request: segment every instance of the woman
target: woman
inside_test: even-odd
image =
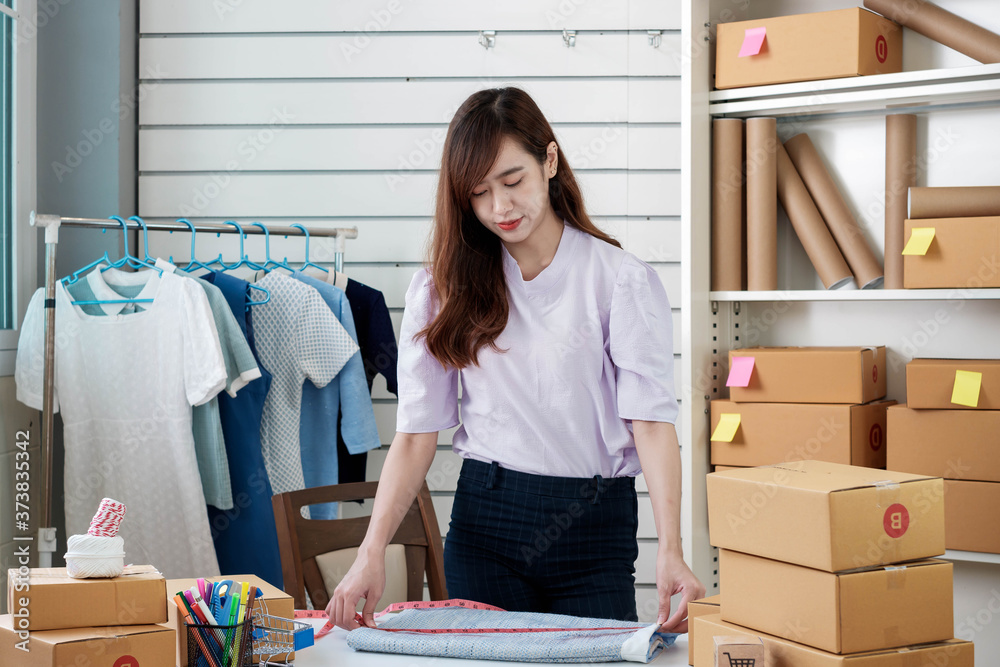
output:
[[[444,551],[448,596],[480,601],[512,611],[536,611],[625,620],[637,620],[634,585],[637,515],[634,475],[645,472],[659,540],[657,558],[658,620],[666,631],[686,631],[686,603],[703,595],[704,588],[683,561],[679,536],[680,456],[674,424],[678,411],[673,391],[671,312],[663,286],[654,271],[597,228],[585,213],[581,192],[549,125],[532,99],[518,88],[477,91],[462,104],[448,128],[440,172],[430,268],[417,271],[408,290],[400,336],[397,432],[385,462],[368,532],[355,562],[334,593],[327,610],[338,626],[353,630],[357,601],[365,597],[364,620],[368,625],[385,585],[384,550],[422,483],[435,454],[438,431],[459,425],[457,383],[462,382],[462,422],[453,439],[453,450],[464,459]],[[684,599],[671,616],[670,597],[679,592]]]

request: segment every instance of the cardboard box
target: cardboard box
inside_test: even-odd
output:
[[[721,597],[719,594],[693,601],[688,603],[688,641],[689,665],[694,665],[694,618],[705,615],[718,614],[720,610]]]
[[[944,480],[945,495],[946,535],[946,545],[948,549],[992,553],[1000,553],[1000,483],[987,482]]]
[[[905,405],[891,407],[888,412],[888,446],[887,467],[891,470],[955,479],[1000,482],[1000,411],[954,410],[914,410]]]
[[[291,596],[254,575],[237,575],[210,578],[209,581],[220,581],[227,579],[237,582],[246,582],[261,589],[263,595],[257,599],[265,604],[269,615],[289,619],[294,619],[294,602]],[[187,631],[182,618],[178,615],[176,606],[172,600],[176,593],[196,585],[198,579],[175,579],[166,581],[166,596],[170,601],[167,607],[169,615],[165,626],[176,630],[176,662],[181,667],[187,667],[188,648],[187,643]],[[287,662],[294,659],[294,652],[271,657],[273,661]],[[256,656],[253,663],[260,662]]]
[[[93,627],[26,632],[23,636],[14,629],[16,620],[10,614],[0,616],[0,665],[23,667],[61,667],[76,666],[99,667],[173,667],[174,631],[159,625],[133,625],[114,627]],[[18,644],[28,638],[27,651],[19,649]]]
[[[889,566],[837,574],[722,549],[719,554],[720,587],[726,593],[726,604],[720,609],[723,620],[835,653],[855,653],[945,640],[954,637],[952,563],[938,560],[917,561],[901,566]]]
[[[948,218],[912,220],[904,221],[904,239],[909,240],[913,228],[935,228],[935,235],[925,255],[903,255],[903,288],[947,288],[970,289],[985,287],[1000,287],[1000,216],[986,217]]]
[[[28,609],[28,631],[68,628],[157,624],[167,621],[167,607],[165,601],[165,579],[152,565],[127,566],[121,576],[108,579],[76,579],[69,577],[65,568],[30,568],[28,579],[23,578],[15,568],[8,571],[8,611],[15,613],[24,608]]]
[[[748,466],[736,466],[718,465],[714,465],[712,472],[720,472],[728,470],[737,470]]]
[[[906,387],[908,407],[918,409],[957,409],[1000,410],[1000,359],[914,359],[906,365]],[[951,401],[957,370],[969,371],[981,373],[981,382],[977,406],[972,406],[956,404]]]
[[[715,86],[719,89],[898,72],[902,71],[902,31],[899,25],[870,11],[856,7],[848,9],[721,24],[717,25]],[[766,28],[765,40],[758,54],[739,57],[747,30]]]
[[[885,346],[872,347],[796,347],[750,348],[729,351],[730,365],[733,357],[754,357],[754,367],[747,387],[730,387],[730,399],[736,402],[811,403],[834,403],[861,404],[884,398],[886,394]]]
[[[722,413],[740,414],[740,425],[731,442],[712,440],[711,445],[711,463],[747,467],[773,464],[787,461],[808,459],[875,468],[885,468],[886,409],[896,401],[880,401],[864,405],[777,403],[737,403],[725,400],[713,400],[711,404],[711,429],[713,433]]]
[[[714,636],[736,636],[759,637],[764,645],[766,667],[927,667],[936,666],[959,667],[974,667],[974,649],[973,642],[955,639],[942,642],[904,648],[840,655],[820,650],[723,621],[717,614],[696,618],[697,638],[695,648],[695,667],[711,667],[714,647]]]
[[[728,667],[732,665],[750,665],[763,667],[764,661],[764,648],[760,637],[732,636],[716,636],[713,638],[714,644],[714,664],[718,667]]]
[[[710,542],[715,546],[833,572],[938,556],[944,553],[943,479],[816,461],[798,462],[708,474],[707,483]]]

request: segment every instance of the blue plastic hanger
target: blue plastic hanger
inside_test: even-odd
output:
[[[149,268],[157,271],[159,275],[162,275],[162,270],[154,264],[155,260],[148,255],[148,230],[143,220],[137,216],[132,216],[128,219],[136,222],[142,228],[145,245],[145,257],[143,258],[133,255],[128,252],[127,245],[125,248],[125,260],[129,266],[137,269],[143,267]],[[102,268],[102,272],[106,271],[112,268],[118,268],[113,266]],[[115,219],[120,219],[116,215]]]
[[[305,236],[305,262],[300,270],[303,271],[309,267],[313,267],[329,274],[329,270],[319,265],[314,263],[309,259],[310,255],[309,251],[310,235],[307,229],[302,225],[298,223],[293,223],[291,226],[301,230]]]
[[[97,260],[86,265],[69,276],[62,278],[63,285],[71,285],[76,283],[82,275],[91,269],[103,263],[111,267],[121,267],[127,260],[128,254],[127,223],[120,216],[112,216],[108,218],[119,222],[122,226],[124,242],[125,256],[121,260],[112,261],[109,256],[106,250],[103,256]],[[102,230],[103,234],[107,230]]]
[[[225,266],[225,270],[232,270],[244,265],[256,270],[261,270],[263,267],[251,261],[245,251],[245,247],[244,243],[246,235],[244,230],[240,224],[234,221],[227,221],[224,223],[234,226],[238,231],[240,235],[240,243],[239,260],[234,266]],[[249,287],[263,292],[264,298],[258,301],[248,300],[246,304],[247,309],[253,306],[265,304],[269,302],[271,297],[270,292],[265,288],[257,285],[253,283],[249,283]]]
[[[246,232],[238,223],[230,222],[239,229],[241,236],[241,260],[240,264],[249,267],[255,271],[266,270],[265,267],[251,260],[244,249],[244,241],[246,237]],[[258,223],[250,223],[262,228],[264,228]]]
[[[113,268],[118,268],[126,263],[135,268],[145,267],[157,272],[158,276],[162,276],[163,270],[148,261],[131,255],[128,251],[127,242],[127,233],[125,233],[124,258],[116,263],[111,263],[100,270],[102,273]],[[150,303],[155,300],[151,298],[123,298],[119,299],[91,300],[79,300],[73,301],[74,305],[87,305],[141,303]],[[137,216],[132,216],[129,220],[135,220],[144,232],[144,240],[148,232],[145,223]],[[127,223],[119,216],[111,216],[111,218],[121,223],[123,227],[123,233],[127,231]],[[72,282],[79,280],[79,274],[88,267],[73,274],[74,279]],[[147,242],[146,258],[148,258],[148,240]]]
[[[190,221],[185,218],[176,219],[176,222],[181,223],[187,226],[191,235],[191,246],[189,263],[184,267],[180,267],[182,271],[191,272],[197,269],[211,270],[208,266],[196,259],[195,244],[196,238],[196,231],[194,226]],[[174,262],[172,254],[168,260],[173,264]],[[169,231],[172,235],[173,230]]]
[[[250,224],[257,227],[263,231],[265,238],[265,250],[266,260],[263,266],[263,270],[270,272],[274,268],[283,268],[287,270],[291,273],[295,271],[287,263],[287,257],[284,262],[279,262],[271,258],[269,247],[269,229],[265,226],[258,222],[254,222]]]
[[[149,255],[148,248],[148,229],[144,221],[138,216],[129,216],[129,220],[135,221],[141,228],[143,233],[144,256],[141,261],[143,261],[149,264],[155,263],[156,260]]]
[[[211,270],[212,265],[218,265],[222,271],[231,270],[241,265],[242,257],[240,259],[237,263],[231,266],[226,264],[223,260],[222,252],[220,251],[219,255],[205,264],[203,266],[207,269]],[[235,225],[237,224],[231,221],[226,221],[225,224],[231,224]],[[216,232],[216,236],[217,238],[221,237],[221,232]]]

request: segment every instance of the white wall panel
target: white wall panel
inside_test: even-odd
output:
[[[668,30],[679,30],[681,23],[681,0],[629,0],[628,4],[629,18],[629,28],[636,30],[659,29]],[[582,0],[573,0],[575,4],[582,4]]]
[[[243,219],[266,217],[377,216],[432,215],[433,200],[437,179],[436,174],[429,172],[397,173],[348,172],[335,174],[319,173],[243,173],[227,172],[140,175],[139,190],[144,217],[217,217]],[[678,172],[659,172],[585,171],[576,175],[589,212],[597,216],[609,216],[626,212],[630,215],[679,216],[680,196],[680,176]]]
[[[531,72],[533,76],[678,76],[680,34],[666,34],[658,48],[651,47],[645,34],[620,32],[579,32],[573,47],[567,48],[560,33],[503,33],[497,36],[494,48],[483,48],[475,32],[460,33],[382,34],[372,35],[362,48],[355,45],[356,38],[353,34],[293,35],[232,35],[143,39],[140,48],[140,71],[156,71],[164,79],[277,79],[407,77],[509,77]]]
[[[288,126],[277,128],[258,126],[224,128],[216,127],[160,127],[141,130],[139,137],[142,172],[224,171],[233,160],[257,171],[400,170],[436,170],[439,166],[448,125],[423,125],[330,127]],[[622,122],[601,124],[555,124],[556,140],[573,169],[679,169],[679,124],[631,125]]]
[[[651,77],[642,79],[610,78],[581,81],[577,78],[553,78],[539,81],[529,78],[395,81],[391,80],[168,82],[147,82],[143,88],[145,99],[139,110],[140,125],[194,125],[423,124],[447,123],[461,103],[473,92],[487,87],[516,86],[528,91],[551,123],[605,123],[614,122],[659,123],[680,121],[680,79]]]
[[[640,123],[680,122],[680,79],[662,80],[658,78],[649,77],[630,79],[628,89],[628,98],[629,122]]]
[[[679,1],[635,0],[627,3],[617,0],[538,0],[528,5],[516,2],[498,3],[471,3],[460,0],[436,0],[432,3],[418,3],[411,0],[368,0],[332,3],[327,0],[283,0],[280,11],[276,11],[274,3],[263,0],[219,0],[215,2],[200,0],[141,0],[140,29],[143,33],[336,32],[359,33],[362,37],[387,32],[440,30],[444,31],[513,30],[608,30],[660,28],[677,29],[680,23],[680,5]]]
[[[646,215],[654,216],[659,215],[680,215],[680,171],[669,172],[633,171],[628,174],[628,213],[633,216]]]

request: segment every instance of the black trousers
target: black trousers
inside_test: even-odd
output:
[[[636,535],[638,520],[634,478],[573,478],[536,475],[509,470],[489,463],[466,459],[462,466],[444,550],[444,564],[449,597],[479,601],[510,611],[546,612],[588,617],[637,621],[634,582],[634,564],[638,554]]]

